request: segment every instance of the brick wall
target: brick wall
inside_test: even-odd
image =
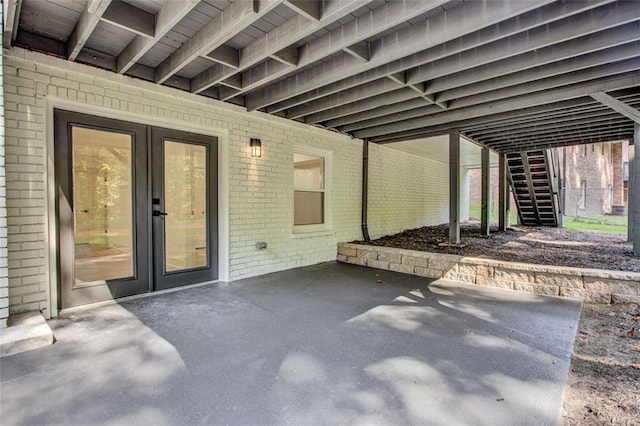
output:
[[[566,155],[565,186],[565,214],[571,216],[591,217],[611,212],[613,189],[612,142],[607,142],[578,146],[566,147],[558,150],[561,165],[564,161],[561,155]],[[586,182],[586,196],[583,208],[579,202],[582,181]]]
[[[8,268],[7,229],[7,223],[5,165],[5,136],[4,113],[3,73],[3,58],[0,54],[0,328],[4,328],[9,314],[8,275]],[[3,8],[0,7],[0,22],[3,22]],[[0,33],[0,45],[2,45],[2,33]]]
[[[612,174],[613,180],[612,184],[613,188],[612,197],[612,205],[625,206],[627,205],[627,192],[624,187],[623,172],[623,167],[625,162],[628,162],[628,141],[612,142],[611,150],[613,171]]]
[[[369,200],[368,222],[371,239],[405,230],[448,221],[448,165],[434,160],[428,160],[397,150],[390,149],[380,145],[371,144],[369,150]]]
[[[53,209],[47,200],[52,184],[47,178],[53,172],[45,166],[52,158],[51,108],[59,107],[116,118],[219,135],[226,159],[220,169],[222,185],[229,195],[220,202],[221,215],[228,216],[228,263],[228,279],[232,280],[335,259],[336,243],[360,238],[361,157],[362,142],[327,131],[256,112],[248,113],[242,108],[105,71],[17,48],[5,51],[5,88],[7,186],[10,310],[14,312],[51,308],[50,279],[53,275],[49,259],[49,223]],[[447,167],[381,146],[374,146],[371,153],[372,205],[369,221],[379,227],[375,232],[393,232],[420,224],[446,221],[448,185],[431,188],[433,182],[446,182]],[[333,153],[333,172],[330,177],[331,231],[310,235],[293,235],[293,146],[306,144]],[[251,136],[262,139],[262,158],[250,158],[248,143]],[[412,205],[403,204],[415,190],[422,197]],[[267,241],[268,249],[259,251],[255,247],[256,241]]]

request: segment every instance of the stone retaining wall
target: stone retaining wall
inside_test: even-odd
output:
[[[530,264],[416,251],[402,249],[346,243],[339,243],[338,248],[338,261],[432,278],[441,278],[486,286],[521,291],[543,295],[549,295],[580,299],[590,303],[640,303],[640,273]]]

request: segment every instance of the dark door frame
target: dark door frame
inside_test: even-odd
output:
[[[106,300],[194,283],[217,280],[219,275],[218,208],[218,137],[170,129],[150,125],[53,108],[55,192],[55,225],[57,280],[57,305],[58,309]],[[73,253],[73,227],[73,195],[71,177],[70,129],[72,125],[130,134],[134,136],[132,155],[135,185],[132,204],[137,225],[134,240],[134,252],[135,262],[134,277],[110,281],[102,285],[87,285],[86,289],[79,287],[72,297],[64,285],[73,279],[73,256],[67,257],[66,264],[61,254],[62,250]],[[152,223],[152,174],[155,167],[152,162],[152,135],[154,131],[169,135],[175,140],[208,145],[207,163],[209,172],[207,179],[209,215],[208,220],[208,274],[198,271],[171,273],[173,280],[158,286],[153,276],[159,272],[154,265],[154,245]],[[185,277],[177,278],[184,273]]]

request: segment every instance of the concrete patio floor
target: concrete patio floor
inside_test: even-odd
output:
[[[212,284],[64,314],[50,323],[58,342],[48,347],[3,358],[0,363],[2,425],[71,424],[136,424],[157,425],[228,424],[251,425],[278,424],[332,424],[525,425],[557,424],[580,310],[579,302],[445,282],[340,263],[327,263],[224,284]]]

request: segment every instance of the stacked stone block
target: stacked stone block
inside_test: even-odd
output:
[[[530,264],[416,251],[394,248],[342,243],[338,245],[338,261],[436,279],[444,279],[458,281],[482,286],[513,290],[542,295],[556,296],[579,299],[589,303],[640,303],[640,273]]]

